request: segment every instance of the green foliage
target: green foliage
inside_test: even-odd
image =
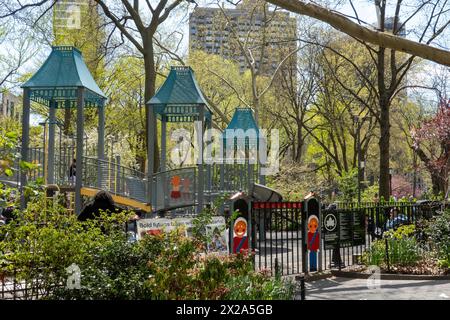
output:
[[[2,127],[0,129],[0,175],[13,176],[13,165],[14,161],[17,157],[15,151],[18,141],[18,133],[13,131],[8,131]]]
[[[207,243],[211,243],[213,238],[213,234],[207,233],[205,226],[212,223],[213,216],[218,216],[220,207],[223,205],[228,196],[227,194],[216,198],[212,204],[208,207],[204,208],[193,220],[193,224],[192,233],[195,239],[203,249],[207,253]],[[223,233],[223,229],[218,231]],[[225,224],[228,225],[228,223]]]
[[[0,127],[0,176],[5,175],[9,177],[13,176],[14,171],[18,169],[13,167],[15,161],[19,159],[21,155],[16,152],[17,145],[19,144],[19,135],[17,131],[8,131],[6,128]],[[27,162],[23,161],[19,161],[19,165],[21,170],[28,172],[37,169],[37,165]]]
[[[227,285],[231,290],[226,294],[226,298],[232,300],[292,300],[295,293],[295,286],[293,282],[289,280],[284,280],[279,278],[269,281],[268,276],[261,274],[252,274],[240,277],[231,278]]]
[[[0,207],[6,207],[13,206],[16,199],[16,194],[17,196],[18,192],[17,188],[8,187],[8,186],[1,183],[0,184]]]
[[[81,222],[73,215],[68,215],[64,208],[54,204],[41,196],[30,203],[24,212],[18,211],[16,219],[0,229],[0,237],[4,239],[0,244],[0,272],[15,276],[17,281],[24,281],[32,285],[31,291],[39,289],[43,298],[52,299],[244,299],[283,299],[292,298],[294,293],[293,284],[279,279],[275,279],[253,270],[252,255],[230,255],[204,254],[203,238],[187,238],[182,230],[178,229],[155,236],[147,235],[141,241],[130,242],[124,227],[131,216],[128,212],[112,215],[102,213],[98,219]],[[81,288],[72,290],[65,287],[68,277],[67,268],[73,264],[77,265],[81,272]],[[212,212],[206,211],[203,216],[207,217]]]
[[[368,251],[364,253],[362,261],[367,265],[376,265],[386,269],[387,265],[386,244],[388,249],[389,262],[391,266],[415,266],[422,258],[420,253],[419,246],[415,237],[414,238],[415,230],[415,225],[404,225],[395,230],[391,230],[384,233],[384,239],[376,240]]]
[[[364,202],[373,202],[378,195],[379,193],[379,186],[377,185],[371,185],[373,186],[369,186],[366,188],[364,190],[361,194],[361,201]]]
[[[47,208],[46,200],[42,197],[29,203],[27,209],[22,212],[17,211],[15,219],[0,229],[0,236],[3,240],[0,244],[0,261],[2,262],[0,271],[9,274],[16,272],[15,276],[18,281],[24,281],[30,283],[34,280],[39,279],[39,284],[34,281],[34,286],[38,286],[44,296],[50,294],[54,288],[64,284],[67,277],[66,268],[73,264],[84,265],[95,262],[95,257],[93,253],[109,243],[112,239],[109,235],[119,231],[118,226],[124,226],[125,214],[120,214],[110,217],[104,214],[99,220],[86,223],[79,222],[74,215],[67,215],[65,209],[57,206],[48,205],[52,208]]]
[[[358,170],[357,168],[353,168],[347,172],[342,172],[342,176],[338,177],[338,183],[340,192],[341,190],[340,200],[344,201],[345,202],[351,202],[357,197],[358,185]]]
[[[445,210],[443,214],[434,218],[429,224],[426,229],[426,233],[429,238],[429,243],[432,248],[437,252],[439,260],[439,264],[443,267],[450,268],[450,210]]]
[[[408,238],[414,236],[416,229],[415,225],[411,224],[407,225],[403,225],[394,230],[390,230],[384,233],[384,237],[400,240],[406,238]]]

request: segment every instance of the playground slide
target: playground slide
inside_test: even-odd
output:
[[[116,204],[141,210],[147,213],[151,213],[151,206],[148,204],[139,201],[134,199],[128,198],[124,196],[116,195],[113,194],[112,197],[113,199]],[[83,187],[81,190],[81,194],[84,196],[90,197],[94,197],[97,193],[99,189]]]

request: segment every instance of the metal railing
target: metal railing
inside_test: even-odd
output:
[[[34,181],[38,179],[44,177],[44,172],[45,154],[44,149],[40,147],[34,148],[29,148],[29,162],[37,165],[37,168],[29,170],[27,174],[29,180]],[[0,176],[0,180],[7,181],[12,183],[18,186],[20,183],[20,174],[21,170],[20,163],[20,148],[17,148],[13,151],[17,154],[11,167],[13,174],[10,176],[4,175]]]
[[[164,172],[156,173],[152,178],[154,187],[152,198],[148,192],[148,178],[146,174],[137,170],[120,165],[120,156],[113,161],[104,160],[84,155],[83,160],[83,187],[87,187],[105,190],[113,194],[130,198],[145,203],[152,203],[154,209],[161,210],[191,206],[196,206],[198,194],[198,167],[188,167],[169,170]],[[257,165],[244,164],[216,164],[209,166],[204,165],[204,196],[207,201],[214,201],[215,197],[228,193],[248,190],[251,184],[258,181],[258,169]],[[54,165],[53,176],[49,179],[46,167],[49,159],[43,148],[30,148],[30,162],[38,164],[38,168],[29,172],[28,181],[32,181],[47,176],[47,180],[64,187],[75,187],[75,178],[69,176],[69,169],[75,156],[76,148],[70,145],[56,146],[54,158]],[[0,178],[19,185],[20,177],[19,157],[14,164],[14,174],[10,177]],[[174,179],[180,179],[179,186],[174,185]],[[16,150],[20,154],[20,147]]]
[[[140,201],[146,203],[150,203],[150,198],[148,192],[148,185],[146,176],[144,173],[134,169],[120,165],[119,161],[114,162],[88,157],[83,157],[83,186],[105,190],[115,195],[119,195]]]
[[[153,196],[154,202],[152,205],[155,210],[169,209],[172,208],[188,206],[192,206],[196,204],[198,171],[197,167],[188,167],[186,168],[180,168],[158,173],[154,175],[153,179],[154,186],[153,190],[154,194]]]
[[[36,300],[48,298],[52,293],[54,289],[62,285],[57,286],[53,285],[53,286],[44,285],[45,281],[41,280],[42,278],[39,273],[36,275],[36,279],[19,280],[19,272],[15,267],[13,271],[8,273],[4,272],[5,273],[0,272],[0,300]]]

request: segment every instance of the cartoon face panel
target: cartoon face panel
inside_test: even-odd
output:
[[[318,220],[317,216],[313,215],[308,218],[308,232],[313,233],[315,233],[318,227]]]
[[[243,218],[238,218],[235,223],[234,226],[234,233],[235,237],[241,238],[245,236],[247,232],[247,223],[245,219]]]

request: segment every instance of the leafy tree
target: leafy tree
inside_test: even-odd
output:
[[[358,187],[358,178],[357,180],[358,173],[357,168],[354,168],[347,172],[344,172],[342,176],[338,178],[338,181],[339,189],[341,193],[340,198],[345,202],[352,202],[357,197]]]
[[[432,178],[433,188],[433,193],[436,195],[440,194],[443,196],[447,194],[450,165],[450,101],[443,99],[436,113],[432,118],[425,121],[411,133],[414,141],[413,147],[420,159],[424,162],[425,166],[430,173]]]

